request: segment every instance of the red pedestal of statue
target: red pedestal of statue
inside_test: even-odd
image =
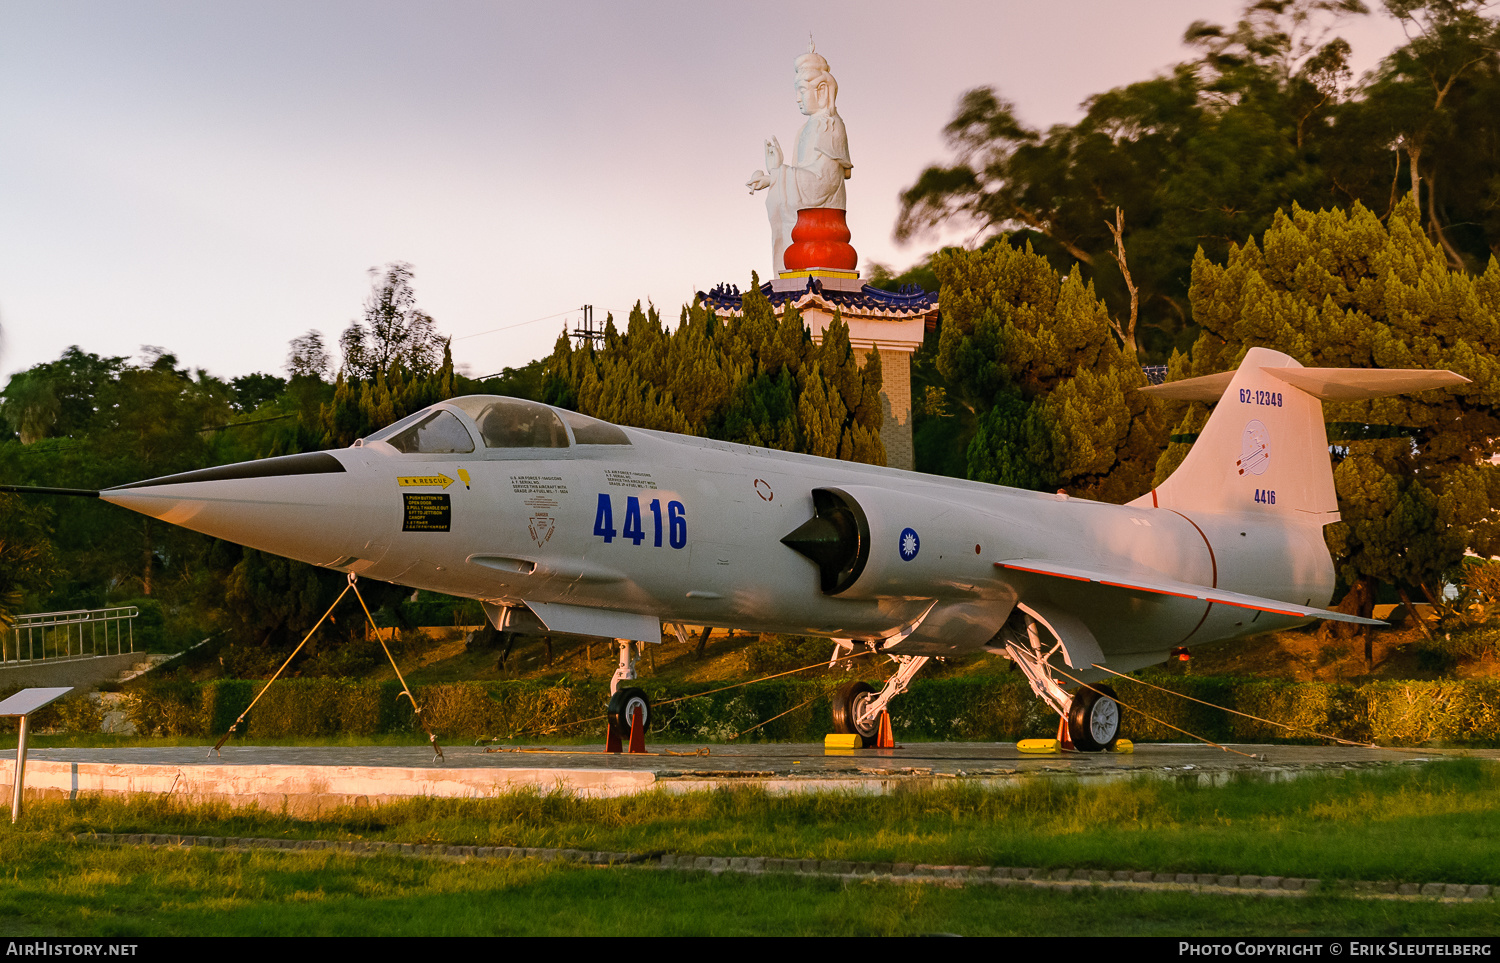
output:
[[[819,268],[842,271],[854,271],[857,267],[857,252],[848,242],[852,236],[846,223],[846,212],[841,209],[799,209],[797,222],[792,232],[792,243],[783,255],[787,272],[811,270]]]

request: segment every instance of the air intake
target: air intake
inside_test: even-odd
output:
[[[818,564],[822,592],[829,595],[837,595],[852,586],[858,579],[868,561],[870,534],[865,514],[854,499],[838,489],[813,489],[815,516],[781,539],[783,543]]]

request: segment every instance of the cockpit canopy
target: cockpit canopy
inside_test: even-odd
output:
[[[476,395],[450,399],[411,415],[368,437],[369,442],[384,442],[404,453],[439,454],[474,453],[476,436],[485,449],[565,449],[573,445],[630,445],[629,437],[620,428],[591,417],[526,400],[490,395]]]

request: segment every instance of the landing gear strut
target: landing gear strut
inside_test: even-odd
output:
[[[1049,659],[1063,649],[1060,641],[1044,651],[1040,625],[1029,615],[1025,615],[1027,646],[1011,639],[1005,643],[1005,653],[1025,674],[1035,694],[1053,708],[1064,721],[1060,729],[1064,731],[1076,750],[1087,752],[1111,750],[1120,739],[1120,708],[1114,691],[1111,687],[1097,683],[1081,687],[1072,696],[1053,678]]]
[[[635,679],[638,656],[637,644],[633,641],[622,639],[616,639],[619,660],[617,668],[611,679],[610,691],[612,695],[618,691],[622,682]]]
[[[636,668],[639,651],[636,641],[616,639],[619,657],[618,665],[611,681],[611,697],[607,705],[606,752],[620,753],[627,744],[629,753],[643,753],[645,749],[644,740],[650,717],[650,700],[641,688],[620,685],[636,678]]]

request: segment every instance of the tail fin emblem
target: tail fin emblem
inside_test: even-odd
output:
[[[1263,474],[1267,470],[1269,463],[1269,434],[1265,425],[1260,420],[1253,420],[1246,425],[1242,441],[1242,456],[1236,464],[1241,476],[1247,472],[1257,475]]]

